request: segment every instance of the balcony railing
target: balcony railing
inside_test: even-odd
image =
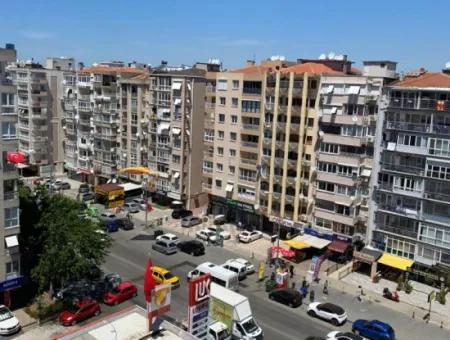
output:
[[[244,87],[243,90],[243,95],[258,96],[260,96],[262,92],[261,88],[248,88]]]
[[[244,147],[256,148],[258,147],[258,143],[254,142],[242,141],[241,144]]]
[[[394,227],[387,225],[383,225],[377,224],[377,230],[384,231],[398,235],[400,235],[408,237],[415,239],[417,238],[417,231],[409,230],[405,228]]]
[[[241,159],[240,157],[241,163],[246,164],[255,165],[257,164],[257,160],[255,159],[249,158],[245,158],[241,157]]]
[[[425,132],[429,132],[431,128],[430,125],[426,124],[421,124],[411,123],[392,121],[386,121],[386,128],[388,129],[392,129],[410,131]]]
[[[203,173],[213,173],[213,168],[209,168],[203,167]]]
[[[214,109],[215,107],[215,103],[209,102],[205,102],[205,108],[210,109]]]
[[[12,191],[8,192],[4,192],[4,200],[13,200],[18,199],[18,191]]]
[[[393,164],[394,163],[380,162],[382,169],[391,170],[401,172],[410,173],[418,175],[424,176],[425,171],[424,168],[407,165]]]
[[[450,100],[441,100],[422,98],[420,100],[413,98],[391,98],[389,102],[389,106],[393,108],[412,109],[418,109],[438,111],[450,111]]]
[[[242,125],[243,129],[253,130],[257,130],[259,129],[259,125],[253,124],[244,124]]]
[[[256,182],[257,179],[255,178],[257,177],[245,176],[240,175],[239,178],[239,180],[249,182]]]

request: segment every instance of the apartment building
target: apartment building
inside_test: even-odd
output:
[[[15,61],[17,57],[16,51],[13,44],[6,44],[5,48],[0,48],[0,119],[2,130],[2,135],[0,140],[0,144],[2,159],[0,170],[0,219],[2,226],[0,229],[0,235],[3,242],[0,243],[0,284],[4,285],[11,284],[12,289],[17,288],[21,283],[20,275],[21,269],[18,236],[20,232],[18,188],[18,169],[12,164],[8,163],[7,156],[8,152],[13,152],[17,151],[18,145],[16,125],[17,123],[17,112],[15,106],[17,100],[15,87],[7,74],[7,65]],[[6,303],[7,298],[5,294],[4,303]]]
[[[378,174],[374,198],[373,244],[384,251],[399,256],[411,259],[423,265],[450,265],[450,121],[450,64],[441,72],[428,72],[422,69],[407,75],[401,80],[390,85],[387,94],[387,109],[379,116],[382,120],[380,126],[380,139],[375,148],[375,154],[379,156],[376,170]]]
[[[28,156],[28,170],[33,174],[39,174],[41,165],[55,165],[54,173],[63,173],[64,154],[62,146],[62,131],[61,120],[63,111],[60,100],[63,94],[62,78],[64,70],[70,70],[74,68],[74,60],[70,58],[48,58],[45,67],[32,61],[22,61],[13,63],[7,67],[16,86],[18,119],[19,143],[19,149]]]
[[[371,195],[370,180],[372,172],[376,124],[381,103],[383,87],[386,83],[395,79],[395,74],[396,63],[388,61],[373,61],[363,62],[363,71],[353,70],[346,56],[338,56],[330,58],[326,57],[315,62],[329,68],[323,72],[320,81],[320,104],[318,113],[319,121],[319,138],[316,151],[317,156],[316,175],[314,185],[314,203],[312,225],[315,230],[324,234],[333,234],[344,240],[351,241],[359,240],[366,242],[368,235],[369,208]]]
[[[65,164],[70,176],[76,176],[95,184],[104,183],[117,176],[121,166],[133,163],[138,163],[137,155],[134,151],[144,151],[141,146],[132,142],[144,140],[143,129],[138,127],[144,117],[143,112],[144,108],[142,84],[149,70],[143,65],[134,63],[126,66],[123,62],[108,62],[94,65],[86,68],[81,67],[77,72],[64,72],[64,93],[62,100],[64,107],[64,121],[63,119]],[[128,80],[142,75],[143,79]],[[138,102],[138,91],[142,100]],[[141,86],[140,92],[136,89]]]
[[[206,74],[218,70],[220,65],[212,63],[200,63],[191,67],[171,67],[164,61],[159,67],[152,69],[148,94],[149,114],[150,122],[148,126],[148,164],[150,168],[159,172],[154,199],[183,201],[188,209],[198,207],[206,202],[202,193],[202,180],[201,173],[203,158],[203,144],[205,109]]]

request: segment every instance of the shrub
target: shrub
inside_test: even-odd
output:
[[[412,292],[413,288],[413,286],[409,283],[411,282],[407,281],[404,283],[404,287],[405,293],[410,294]]]
[[[25,311],[33,318],[41,320],[46,318],[57,314],[63,310],[64,306],[62,302],[58,300],[52,299],[48,293],[44,293],[36,297],[35,301],[29,306],[25,308]]]

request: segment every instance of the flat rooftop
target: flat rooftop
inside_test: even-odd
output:
[[[93,322],[79,327],[80,328],[57,335],[51,339],[56,340],[109,340],[113,339],[118,340],[158,339],[167,340],[193,340],[198,339],[175,325],[159,318],[156,322],[159,326],[160,331],[157,336],[152,337],[147,330],[147,321],[144,308],[134,305],[126,308],[116,313],[108,315]]]

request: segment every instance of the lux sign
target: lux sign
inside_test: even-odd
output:
[[[195,305],[202,301],[203,301],[209,298],[210,286],[211,281],[210,274],[205,274],[189,282],[189,306]]]

